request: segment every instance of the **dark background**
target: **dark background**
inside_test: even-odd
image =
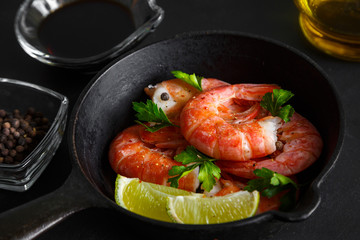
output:
[[[360,178],[357,174],[360,170],[359,148],[360,144],[360,111],[357,100],[360,89],[360,64],[336,59],[322,53],[312,47],[304,38],[299,28],[298,21],[298,12],[293,2],[289,0],[254,0],[250,1],[228,0],[158,0],[157,2],[165,11],[165,18],[157,30],[143,41],[136,48],[144,46],[157,41],[171,37],[179,33],[198,30],[232,30],[254,34],[274,39],[289,45],[303,52],[311,58],[322,67],[336,87],[342,102],[346,116],[346,132],[344,146],[335,167],[322,184],[323,193],[321,204],[309,219],[301,222],[291,223],[285,223],[277,234],[269,235],[267,239],[358,239],[360,232]],[[31,58],[21,49],[16,40],[13,25],[16,12],[22,1],[16,0],[0,1],[0,77],[16,79],[35,83],[52,89],[67,96],[70,101],[70,111],[82,90],[95,75],[55,68],[45,65]],[[130,239],[132,235],[131,231],[141,231],[141,227],[125,230],[121,228],[121,223],[117,222],[114,213],[108,210],[100,209],[90,209],[74,214],[40,236],[38,239],[115,239],[119,238]],[[19,206],[53,191],[63,184],[70,172],[71,166],[65,137],[54,158],[42,175],[29,191],[21,193],[0,190],[0,212]],[[148,235],[144,232],[144,237],[157,237]],[[7,220],[0,218],[0,223]]]

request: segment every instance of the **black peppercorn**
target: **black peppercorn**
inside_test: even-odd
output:
[[[170,97],[168,93],[167,92],[163,92],[160,96],[161,100],[166,101],[170,99]]]
[[[17,131],[16,130],[13,134],[15,139],[19,138],[20,137],[20,133]]]
[[[1,153],[3,156],[7,156],[9,152],[9,150],[7,149],[3,149],[2,148]]]
[[[19,119],[15,118],[13,119],[12,119],[11,123],[12,127],[16,128],[15,129],[19,127],[20,126],[20,122]]]
[[[3,128],[10,128],[11,126],[12,125],[8,122],[4,122],[3,124]]]
[[[43,114],[39,112],[36,112],[34,108],[29,108],[25,115],[21,115],[21,112],[17,109],[13,110],[11,113],[7,112],[3,109],[0,109],[0,163],[13,164],[21,162],[35,147],[39,143],[46,133],[49,127],[49,120],[43,116]]]
[[[3,118],[7,115],[6,111],[2,109],[0,109],[0,117]]]
[[[22,120],[20,124],[22,129],[26,130],[25,129],[29,126],[29,124],[26,120]]]
[[[8,128],[3,128],[2,132],[5,136],[9,136],[10,134],[10,129]]]
[[[9,151],[9,155],[12,157],[15,157],[17,153],[15,149],[13,149]]]
[[[10,149],[14,147],[14,143],[10,140],[9,139],[6,143],[7,148]]]
[[[15,150],[20,153],[24,151],[24,147],[20,145],[19,145],[15,147]]]
[[[18,144],[22,146],[25,145],[26,142],[24,137],[22,136],[20,136],[18,140]]]

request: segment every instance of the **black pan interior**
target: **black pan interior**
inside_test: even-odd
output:
[[[134,123],[134,112],[132,108],[132,101],[142,101],[147,98],[142,89],[148,85],[172,78],[170,71],[179,70],[204,76],[217,78],[232,83],[278,83],[282,88],[292,91],[296,96],[290,101],[296,111],[308,118],[319,130],[324,140],[324,150],[318,162],[299,176],[300,182],[305,185],[302,192],[306,192],[314,179],[319,180],[336,160],[342,118],[341,110],[332,86],[319,68],[310,60],[287,46],[268,40],[243,34],[227,33],[200,33],[198,34],[186,34],[148,46],[119,60],[97,77],[87,89],[78,105],[74,130],[74,143],[77,161],[88,179],[92,182],[96,189],[108,198],[113,200],[115,174],[109,166],[107,156],[108,148],[111,141],[118,132]],[[306,204],[312,203],[314,199],[307,199],[299,204],[298,209],[306,209]],[[311,194],[307,197],[317,197]]]

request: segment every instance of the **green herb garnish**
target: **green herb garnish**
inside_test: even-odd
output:
[[[146,104],[142,102],[133,102],[133,108],[137,113],[135,116],[139,119],[134,121],[136,122],[144,126],[145,126],[147,131],[154,132],[162,128],[169,126],[175,126],[168,118],[162,109],[157,106],[153,101],[148,99],[146,103]],[[143,122],[147,122],[154,123],[154,125],[152,126],[148,126],[143,123]]]
[[[179,179],[185,176],[195,169],[195,168],[199,166],[199,173],[198,178],[204,189],[209,192],[212,189],[216,182],[216,178],[220,179],[220,173],[221,171],[219,167],[214,164],[215,159],[210,158],[200,152],[193,146],[188,146],[184,151],[174,157],[174,160],[188,166],[173,166],[169,171],[169,176],[174,176],[176,177],[169,178],[167,182],[170,182],[170,186],[177,188]]]
[[[277,116],[281,118],[286,122],[290,121],[290,117],[292,116],[295,111],[291,105],[287,105],[283,107],[280,107],[284,104],[292,97],[295,95],[289,91],[281,89],[273,89],[273,93],[266,93],[263,97],[260,103],[261,106],[267,110],[273,115],[271,116]]]
[[[172,71],[171,73],[177,78],[182,80],[194,87],[200,91],[202,91],[201,82],[201,81],[203,78],[203,77],[195,75],[195,73],[190,75],[190,74],[185,73],[181,71]]]
[[[298,188],[297,184],[289,178],[266,168],[261,168],[263,169],[258,169],[254,170],[254,174],[260,178],[258,178],[249,181],[248,184],[244,189],[250,192],[256,190],[260,192],[264,196],[270,198],[285,190],[289,191],[281,197],[280,201],[281,203],[280,210],[285,210],[283,211],[289,210],[294,207],[296,200],[296,191]]]

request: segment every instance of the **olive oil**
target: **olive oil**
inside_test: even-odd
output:
[[[120,4],[111,1],[91,0],[86,0],[66,5],[45,18],[39,29],[38,35],[41,42],[45,47],[49,54],[68,58],[81,58],[95,55],[110,49],[122,41],[133,32],[136,30],[129,10]]]
[[[360,0],[295,0],[298,6],[301,10],[300,17],[300,26],[306,38],[316,47],[331,55],[348,60],[360,61]]]

